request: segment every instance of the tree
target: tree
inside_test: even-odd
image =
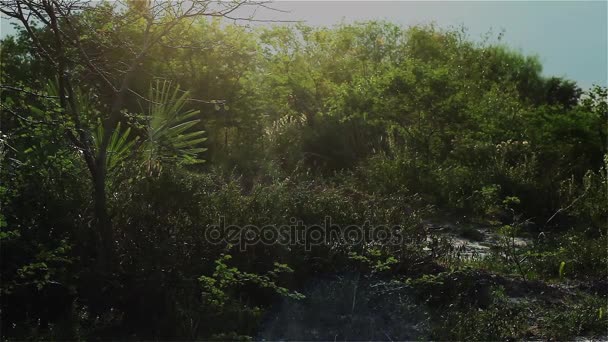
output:
[[[66,134],[72,145],[81,152],[90,174],[93,190],[95,226],[99,235],[98,259],[101,269],[108,270],[112,260],[114,235],[106,201],[106,188],[108,169],[109,148],[112,143],[115,130],[124,117],[123,111],[128,97],[132,95],[146,102],[155,102],[142,95],[132,86],[138,72],[156,46],[164,42],[167,36],[186,29],[196,17],[223,17],[233,19],[248,19],[234,16],[235,11],[243,6],[260,4],[244,0],[217,2],[206,0],[182,1],[138,1],[116,2],[113,6],[105,2],[95,6],[86,1],[45,0],[41,1],[23,0],[6,0],[0,2],[0,11],[5,15],[18,21],[35,48],[35,53],[49,65],[57,79],[56,96],[62,112],[68,115],[53,119],[68,120]],[[92,130],[87,124],[86,110],[79,102],[80,93],[75,85],[82,81],[77,76],[87,74],[101,98],[100,118],[102,127],[100,137],[94,140]],[[113,43],[112,50],[124,52],[119,65],[112,64],[102,55],[93,53],[89,46],[106,46]],[[120,34],[130,30],[137,32],[138,41],[129,39],[129,34],[123,38]],[[2,85],[3,89],[21,90],[9,85]],[[99,19],[103,19],[104,26],[99,29]]]

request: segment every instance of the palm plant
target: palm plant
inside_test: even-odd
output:
[[[121,123],[119,122],[113,132],[107,148],[106,169],[110,172],[114,171],[133,151],[134,146],[139,139],[139,137],[129,138],[131,131],[131,127],[121,131]],[[104,127],[100,120],[98,120],[98,124],[93,136],[95,149],[99,151],[99,146],[101,142],[101,139],[104,135]]]
[[[200,145],[208,139],[204,137],[205,130],[191,130],[201,120],[192,118],[201,112],[197,110],[183,110],[189,94],[188,92],[181,91],[179,87],[172,88],[169,82],[163,81],[158,81],[149,89],[149,100],[150,104],[147,115],[145,115],[145,135],[140,144],[136,144],[140,137],[130,138],[131,128],[121,130],[120,122],[115,128],[108,146],[107,170],[112,171],[131,155],[138,155],[148,174],[158,173],[162,169],[162,165],[166,163],[183,164],[193,164],[205,162],[198,155],[207,149]],[[104,132],[103,123],[99,122],[92,138],[97,149]]]
[[[181,90],[179,86],[173,87],[166,81],[157,81],[150,87],[148,100],[150,104],[145,119],[144,129],[145,133],[144,137],[133,136],[131,128],[122,129],[120,121],[114,129],[108,144],[105,169],[110,173],[115,172],[128,158],[133,157],[141,160],[141,165],[144,166],[148,175],[156,174],[162,170],[162,165],[167,163],[178,164],[193,164],[205,162],[199,157],[202,152],[208,150],[200,145],[207,140],[204,130],[194,128],[201,120],[193,117],[199,114],[200,110],[183,110],[189,97],[189,92]],[[76,88],[75,105],[85,121],[93,121],[97,116],[97,124],[91,131],[92,149],[98,154],[105,129],[96,109],[92,97]],[[58,96],[56,82],[48,82],[47,91],[49,95]],[[44,115],[44,111],[31,105],[33,111]]]
[[[157,81],[154,87],[150,87],[149,96],[151,103],[147,116],[146,139],[142,145],[143,156],[148,172],[159,171],[163,163],[193,164],[205,162],[198,155],[207,149],[200,145],[208,139],[204,137],[205,131],[198,129],[191,130],[201,121],[193,118],[201,112],[197,110],[184,110],[184,106],[190,93],[181,91],[179,87],[172,88],[168,81]]]

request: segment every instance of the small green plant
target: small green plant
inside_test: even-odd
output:
[[[501,236],[500,246],[503,258],[506,263],[514,266],[518,274],[521,276],[522,280],[526,281],[528,272],[524,266],[524,262],[528,259],[529,255],[518,245],[516,238],[520,230],[519,223],[515,225],[506,225],[501,228],[499,232]]]
[[[563,279],[564,274],[565,266],[566,265],[564,261],[562,261],[559,266],[559,278],[562,279]]]
[[[230,301],[229,290],[233,288],[247,284],[253,284],[263,288],[271,289],[280,295],[295,299],[304,299],[303,295],[297,292],[292,292],[285,288],[277,285],[274,279],[281,273],[289,273],[294,272],[286,264],[274,263],[274,270],[265,275],[260,275],[241,271],[235,267],[228,267],[227,262],[232,259],[232,255],[222,255],[216,262],[216,267],[212,276],[202,276],[198,279],[203,289],[203,296],[206,302],[210,305],[220,308],[226,305]]]
[[[485,186],[480,190],[475,192],[475,199],[476,197],[475,206],[478,214],[490,216],[494,216],[500,211],[499,202],[499,196],[501,189],[500,185],[494,184],[490,184],[492,185]]]
[[[354,252],[350,252],[348,256],[350,260],[360,263],[361,267],[369,270],[372,274],[385,272],[390,270],[392,265],[398,263],[398,260],[393,256],[387,255],[377,248],[371,248],[364,254],[358,254]]]

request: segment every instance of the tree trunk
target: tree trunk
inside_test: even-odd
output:
[[[96,172],[93,176],[94,195],[93,193],[94,205],[95,225],[97,240],[97,262],[99,270],[104,273],[111,271],[114,263],[115,245],[115,241],[111,221],[107,209],[105,178],[105,167],[101,164],[97,164]]]

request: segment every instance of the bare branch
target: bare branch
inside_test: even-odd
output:
[[[563,208],[558,209],[546,222],[545,224],[547,224],[553,220],[557,215],[568,210],[575,205],[578,201],[586,196],[588,192],[588,188],[586,188],[584,192],[579,196],[572,201],[569,205]]]
[[[0,84],[0,89],[8,90],[13,91],[19,92],[38,97],[44,98],[55,99],[59,99],[59,96],[53,96],[46,94],[39,93],[31,91],[18,87],[8,85]]]
[[[200,99],[188,98],[189,99],[185,99],[185,101],[190,102],[202,103],[207,104],[224,104],[228,101],[224,100],[204,100]],[[160,105],[161,103],[156,102],[140,94],[134,90],[130,88],[129,87],[129,92],[135,95],[136,96],[140,99],[146,102],[151,104]],[[183,93],[186,91],[184,91],[179,90]]]

